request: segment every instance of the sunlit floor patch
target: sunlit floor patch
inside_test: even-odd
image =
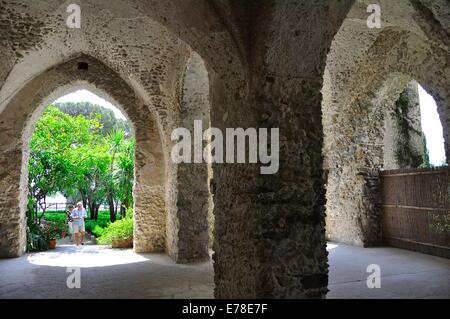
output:
[[[338,246],[337,244],[327,243],[327,250],[331,250],[338,247]]]
[[[37,265],[60,267],[79,267],[83,268],[111,266],[142,262],[149,260],[141,255],[135,253],[130,249],[124,250],[112,249],[107,246],[97,246],[89,245],[85,246],[65,245],[57,246],[57,249],[45,252],[29,254],[26,259],[31,263]]]

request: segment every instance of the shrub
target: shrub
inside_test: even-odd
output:
[[[61,231],[59,223],[55,222],[47,221],[46,220],[44,224],[43,222],[42,233],[44,238],[47,242],[52,239],[56,239],[56,238],[60,237]]]
[[[45,235],[41,226],[41,225],[35,223],[33,220],[29,219],[27,223],[27,251],[29,252],[44,251],[48,250],[48,241]]]
[[[126,217],[108,225],[105,229],[104,227],[101,237],[98,240],[99,243],[105,245],[109,245],[113,243],[113,241],[121,241],[132,240],[133,236],[133,213],[132,209],[127,209]]]
[[[105,228],[98,225],[95,225],[93,229],[92,228],[91,232],[94,236],[98,238],[102,236],[104,232]]]

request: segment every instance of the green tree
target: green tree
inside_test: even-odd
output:
[[[72,161],[73,156],[72,153],[85,145],[94,143],[101,126],[97,120],[79,116],[74,117],[60,111],[51,105],[44,113],[38,122],[31,140],[29,163],[29,193],[36,201],[45,214],[47,196],[54,194],[59,191],[64,191],[71,187],[71,185],[77,181],[78,168]]]
[[[29,166],[29,185],[30,193],[33,199],[30,205],[34,202],[39,204],[44,213],[46,206],[46,198],[58,192],[63,193],[65,197],[76,199],[80,198],[88,209],[92,220],[97,220],[99,208],[103,203],[108,203],[110,208],[110,221],[115,222],[119,203],[121,203],[121,215],[125,216],[125,208],[129,208],[133,205],[132,192],[132,187],[134,180],[134,139],[130,138],[123,129],[116,129],[105,135],[101,122],[102,118],[98,113],[73,115],[65,113],[51,105],[44,113],[38,122],[32,139]]]
[[[110,213],[110,218],[111,222],[114,222],[116,218],[116,202],[118,192],[116,180],[115,172],[116,160],[121,150],[122,145],[124,141],[124,133],[121,129],[116,131],[112,132],[108,135],[107,139],[109,143],[109,148],[111,156],[111,161],[109,169],[107,178],[105,179],[107,187],[107,199],[109,207]]]
[[[102,132],[105,136],[111,132],[119,130],[123,130],[127,137],[131,137],[131,127],[129,126],[127,121],[121,119],[117,119],[113,111],[99,105],[93,104],[89,102],[66,102],[64,103],[56,103],[56,107],[63,112],[74,116],[83,115],[88,118],[98,118],[102,126]]]
[[[121,146],[121,151],[117,161],[117,167],[115,173],[117,183],[118,197],[121,202],[121,213],[122,217],[125,217],[127,211],[132,208],[133,202],[133,198],[132,191],[134,179],[134,159],[135,141],[131,139],[123,142]]]

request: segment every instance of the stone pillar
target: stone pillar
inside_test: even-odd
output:
[[[447,165],[450,165],[450,94],[447,89],[443,89],[441,92],[437,92],[433,95],[437,104],[437,108],[440,119],[443,129],[443,133],[446,161]],[[448,84],[446,84],[445,88],[448,88]]]
[[[418,87],[418,83],[412,80],[402,93],[393,107],[388,109],[388,113],[385,120],[384,149],[384,169],[416,168],[422,165],[424,156],[424,145],[422,133],[420,106]]]
[[[136,129],[135,134],[136,139],[135,156],[135,184],[133,189],[134,197],[134,251],[139,252],[161,252],[165,251],[166,245],[166,217],[165,194],[165,178],[164,157],[161,143],[158,139],[160,135],[158,131],[157,126],[146,105],[136,106],[136,117],[131,118]]]
[[[259,40],[252,46],[255,56],[251,56],[251,62],[248,99],[241,98],[246,86],[237,87],[233,95],[216,95],[218,83],[214,83],[212,101],[214,106],[219,99],[232,104],[219,117],[215,112],[211,114],[212,126],[233,127],[280,128],[280,170],[274,175],[260,175],[260,165],[214,165],[215,232],[214,259],[216,289],[215,296],[219,298],[320,298],[326,296],[328,281],[327,255],[324,229],[325,179],[322,154],[323,138],[321,110],[321,93],[326,55],[333,35],[339,26],[339,15],[345,16],[350,4],[345,2],[303,2],[299,4],[286,1],[273,1],[270,13],[260,15],[254,28],[258,33],[251,38]],[[226,82],[227,77],[221,76],[222,87],[234,88]],[[329,19],[333,20],[325,28],[322,22]],[[272,27],[269,21],[276,21],[276,27]],[[239,113],[232,112],[239,107]]]
[[[278,173],[271,175],[261,175],[259,165],[214,165],[213,187],[216,220],[215,231],[214,260],[216,289],[215,296],[219,298],[243,297],[252,298],[306,298],[323,297],[327,291],[328,279],[326,243],[324,232],[325,181],[322,166],[322,142],[323,136],[321,121],[321,77],[317,80],[267,76],[254,92],[255,99],[250,102],[257,111],[258,120],[252,123],[254,117],[250,113],[245,117],[246,125],[240,124],[244,127],[272,127],[280,129],[280,167]]]
[[[202,158],[202,163],[182,163],[177,166],[176,186],[177,190],[175,208],[176,206],[176,218],[178,222],[175,226],[176,230],[174,250],[169,251],[172,258],[180,263],[184,263],[207,260],[209,259],[209,231],[208,218],[210,207],[210,199],[208,165]],[[193,138],[195,120],[201,121],[203,131],[210,127],[209,83],[208,74],[203,61],[197,53],[193,52],[188,61],[184,80],[180,119],[181,127],[186,128],[191,132]]]
[[[0,217],[0,258],[5,257],[17,257],[23,254],[26,248],[26,198],[25,193],[28,187],[21,182],[21,168],[27,171],[26,165],[22,165],[22,150],[20,138],[20,133],[15,129],[13,120],[6,114],[1,114],[0,117]]]
[[[215,292],[215,298],[253,298],[257,296],[256,291],[257,270],[258,260],[257,253],[258,237],[256,233],[258,228],[257,213],[258,182],[260,177],[258,166],[249,164],[225,164],[213,163],[213,178],[211,182],[211,189],[214,199],[214,215],[215,219],[213,248]],[[211,113],[211,126],[218,128],[224,133],[226,128],[243,127],[256,127],[255,116],[254,112],[247,112],[245,117],[241,116],[239,111],[249,107],[245,98],[245,80],[236,76],[231,72],[227,74],[218,74],[213,71],[210,75],[211,94],[210,99],[213,106]]]
[[[23,254],[26,250],[26,217],[27,195],[28,189],[27,184],[28,164],[23,162],[29,157],[23,155],[25,151],[22,142],[22,131],[25,118],[24,114],[21,114],[19,105],[14,105],[18,108],[6,108],[0,115],[0,218],[0,257],[17,257]]]

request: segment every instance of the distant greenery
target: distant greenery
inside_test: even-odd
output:
[[[114,131],[120,130],[124,130],[126,137],[131,137],[132,135],[130,126],[126,120],[121,119],[117,119],[113,111],[104,107],[87,102],[79,102],[75,103],[71,102],[66,102],[64,103],[55,103],[56,108],[58,108],[62,112],[74,116],[82,115],[87,118],[94,119],[98,118],[102,128],[103,135],[106,135]]]
[[[100,106],[87,103],[64,103],[49,106],[38,121],[30,143],[29,170],[29,192],[27,216],[28,220],[28,251],[44,249],[45,234],[44,224],[40,224],[44,216],[47,221],[59,223],[55,225],[60,232],[64,227],[65,213],[51,214],[46,211],[48,197],[61,193],[73,202],[82,201],[89,214],[86,224],[86,230],[100,237],[109,224],[125,217],[127,212],[126,207],[133,207],[132,189],[134,181],[134,154],[135,142],[129,126],[126,121],[116,119],[113,112]],[[98,212],[102,204],[109,205],[109,212]],[[38,205],[40,209],[40,213],[35,209]]]
[[[109,220],[109,211],[99,211],[98,221],[92,220],[86,220],[86,231],[94,235],[98,239],[98,243],[106,245],[110,245],[115,240],[125,240],[133,238],[133,218],[132,209],[128,209],[124,218],[117,220],[112,224]],[[62,223],[65,219],[65,212],[61,211],[48,211],[45,216],[47,222]]]
[[[433,166],[430,161],[429,150],[428,150],[426,138],[424,133],[422,133],[423,151],[423,159],[421,167],[424,168],[430,168]]]
[[[134,176],[134,139],[129,137],[124,130],[111,127],[111,131],[105,132],[101,123],[102,115],[92,113],[88,115],[69,115],[50,105],[39,120],[32,138],[29,165],[29,192],[34,202],[40,205],[41,209],[45,214],[47,197],[60,192],[66,197],[71,197],[74,202],[82,200],[89,209],[91,219],[97,220],[99,206],[105,203],[109,205],[110,211],[110,222],[114,221],[118,212],[122,215],[126,214],[125,207],[132,207],[132,188]],[[119,201],[123,205],[118,207]]]
[[[109,211],[99,211],[98,218],[97,220],[89,220],[89,219],[85,221],[85,225],[86,231],[92,234],[97,238],[101,236],[103,232],[103,229],[107,227],[111,223],[110,218]],[[52,221],[57,222],[65,221],[65,216],[66,216],[64,211],[47,211],[44,218],[48,221]]]

